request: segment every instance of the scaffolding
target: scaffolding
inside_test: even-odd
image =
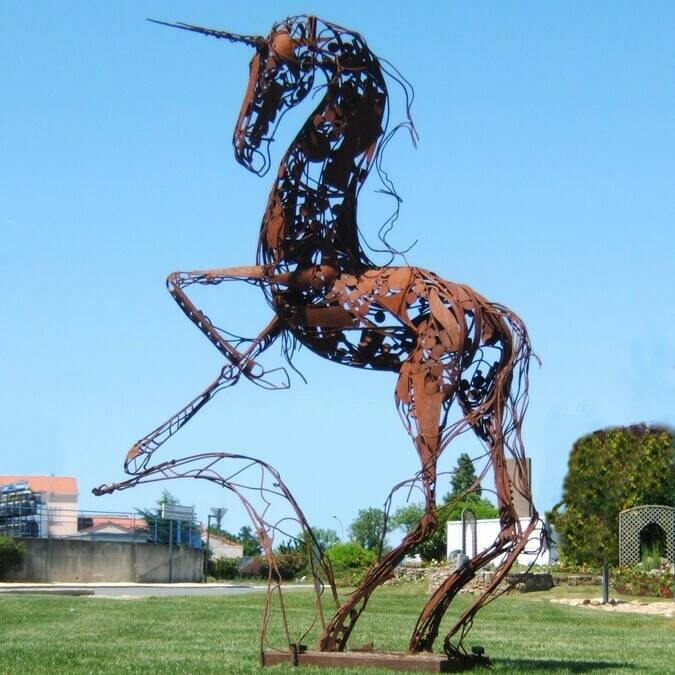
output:
[[[195,521],[173,522],[166,519],[136,512],[85,511],[55,507],[45,504],[40,494],[30,489],[26,480],[0,488],[0,534],[20,538],[46,538],[71,539],[87,541],[112,541],[148,544],[169,544],[198,549],[203,548],[201,523]]]

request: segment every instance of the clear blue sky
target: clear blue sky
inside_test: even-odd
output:
[[[154,502],[160,490],[155,485],[102,498],[90,495],[92,486],[122,478],[122,459],[129,446],[202,388],[220,370],[220,356],[184,317],[164,290],[164,278],[173,270],[250,264],[254,260],[257,231],[272,177],[258,179],[235,164],[229,141],[247,78],[248,49],[146,23],[147,16],[266,34],[274,21],[292,13],[310,12],[361,31],[374,51],[395,63],[417,89],[413,112],[421,140],[416,151],[401,133],[385,160],[404,200],[394,242],[419,241],[409,259],[514,308],[525,320],[544,367],[534,370],[524,438],[533,463],[535,501],[542,512],[558,500],[573,439],[599,427],[643,421],[675,424],[675,234],[675,77],[675,7],[670,3],[422,3],[316,2],[280,3],[211,2],[3,3],[0,7],[0,267],[4,287],[0,354],[0,473],[76,474],[82,508],[124,510]],[[291,391],[268,393],[243,382],[211,403],[162,453],[164,459],[215,449],[257,455],[278,467],[313,524],[336,528],[335,514],[346,526],[359,508],[381,504],[391,486],[417,470],[416,456],[393,408],[393,376],[341,368],[304,351],[296,359],[309,384],[295,377]],[[270,313],[256,289],[231,285],[204,289],[196,296],[217,323],[237,332],[256,333]],[[186,504],[231,507],[225,526],[235,529],[246,522],[230,496],[193,481],[168,486]],[[372,177],[361,211],[361,227],[372,236],[391,207]],[[308,110],[287,116],[274,153],[276,161]],[[476,445],[467,437],[446,451],[445,466]]]

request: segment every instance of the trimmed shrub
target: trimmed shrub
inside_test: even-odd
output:
[[[0,579],[4,578],[6,573],[12,568],[18,566],[23,562],[25,555],[25,545],[21,542],[9,536],[0,535]]]
[[[267,577],[269,568],[265,557],[260,555],[249,557],[250,558],[245,557],[241,559],[239,566],[239,572],[241,576],[246,578],[257,577]]]
[[[349,527],[350,538],[359,545],[366,549],[373,551],[377,551],[380,547],[385,531],[385,512],[381,509],[372,507],[367,509],[360,509],[355,519]]]
[[[357,543],[353,542],[347,543],[339,543],[332,546],[326,553],[334,567],[338,568],[359,569],[363,569],[369,567],[376,558],[376,554]]]
[[[282,580],[293,580],[305,570],[307,565],[307,557],[303,553],[297,552],[292,553],[279,553],[275,555],[277,570]]]
[[[342,586],[354,586],[359,584],[363,579],[367,570],[375,560],[376,556],[375,552],[366,549],[356,542],[351,542],[347,543],[339,543],[332,546],[326,553],[327,556],[332,566],[335,579],[338,584]]]
[[[645,504],[661,504],[672,506],[675,493],[675,443],[672,432],[664,428],[637,425],[629,427],[612,428],[595,432],[576,441],[569,458],[568,471],[563,488],[563,502],[551,512],[551,521],[562,536],[561,559],[563,563],[601,566],[604,561],[614,565],[618,564],[618,517],[622,510]],[[562,504],[565,510],[558,510]]]
[[[294,579],[298,576],[305,570],[307,562],[305,554],[298,552],[292,553],[275,553],[276,567],[280,577],[284,581],[289,581]],[[266,557],[262,556],[255,556],[249,559],[244,558],[239,565],[239,572],[242,577],[259,577],[268,578],[269,566]]]
[[[209,561],[207,568],[209,575],[217,579],[236,579],[239,575],[239,558],[232,558],[221,557]]]

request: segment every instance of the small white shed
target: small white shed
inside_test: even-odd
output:
[[[487,548],[495,541],[499,534],[501,528],[499,519],[482,519],[475,521],[476,533],[476,552],[473,551],[473,535],[471,531],[474,526],[470,521],[465,524],[466,536],[466,554],[470,557]],[[519,563],[527,565],[535,561],[539,564],[547,564],[551,562],[548,549],[537,555],[543,524],[540,520],[524,550],[517,559]],[[461,521],[447,521],[447,560],[453,558],[457,551],[462,551],[462,544],[463,534]],[[530,522],[530,518],[520,518],[521,528],[526,529]],[[495,563],[499,563],[504,556],[495,559]]]
[[[222,535],[211,533],[209,539],[209,546],[212,552],[211,557],[214,559],[221,558],[239,558],[243,557],[243,547],[241,544],[232,541]],[[206,533],[203,534],[203,539],[206,540]]]

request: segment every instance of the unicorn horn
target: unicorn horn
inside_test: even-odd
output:
[[[221,39],[225,39],[233,43],[242,43],[256,48],[260,48],[266,44],[266,40],[261,36],[242,35],[195,25],[188,24],[181,22],[173,23],[147,18],[148,21],[158,24],[190,31],[212,36]]]

